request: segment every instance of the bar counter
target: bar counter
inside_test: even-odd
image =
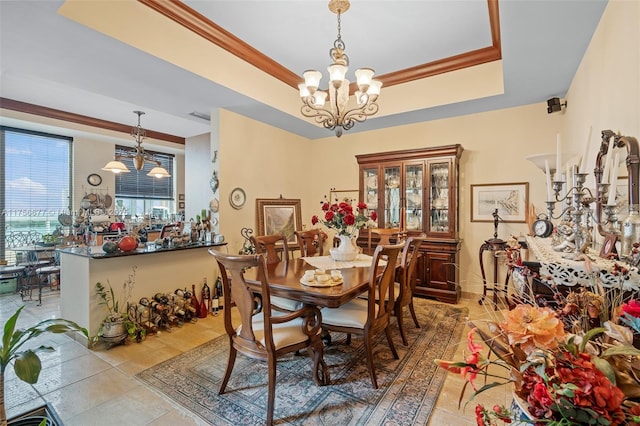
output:
[[[125,302],[122,297],[124,284],[135,271],[135,281],[129,302],[136,303],[143,297],[152,298],[156,292],[172,293],[177,289],[191,289],[194,283],[198,300],[205,276],[211,289],[218,275],[218,269],[214,259],[206,250],[213,248],[225,250],[226,243],[193,243],[183,246],[164,248],[148,245],[130,252],[104,253],[101,247],[75,247],[59,249],[61,271],[60,284],[60,311],[63,318],[74,321],[87,328],[91,336],[96,335],[102,321],[107,315],[107,308],[100,304],[100,298],[96,295],[95,284],[100,281],[106,288],[110,284],[121,305]]]

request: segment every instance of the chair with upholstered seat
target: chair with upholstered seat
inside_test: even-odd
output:
[[[394,283],[394,302],[393,315],[396,316],[401,337],[404,345],[408,345],[403,319],[403,307],[408,306],[416,328],[420,328],[413,304],[413,294],[416,284],[416,273],[417,261],[420,255],[419,248],[426,237],[425,233],[420,235],[409,237],[405,243],[396,277],[397,279]],[[366,300],[369,297],[368,293],[364,293],[358,297]],[[378,293],[375,294],[376,299],[378,302],[380,298]],[[385,301],[388,301],[388,294],[385,294]]]
[[[324,250],[325,234],[319,229],[311,229],[313,230],[301,231],[296,231],[295,233],[297,237],[301,252],[301,257],[323,256]]]
[[[417,261],[420,255],[419,248],[426,237],[424,234],[421,236],[412,236],[407,239],[405,247],[402,252],[401,265],[399,273],[399,281],[394,282],[394,292],[396,296],[393,313],[397,318],[398,325],[404,346],[408,346],[403,320],[403,308],[408,307],[416,328],[420,328],[413,303],[413,294],[416,284],[416,273]]]
[[[396,271],[396,264],[400,251],[404,248],[404,243],[393,245],[379,245],[374,252],[369,275],[368,299],[364,300],[357,298],[337,308],[322,308],[322,324],[323,330],[347,333],[347,344],[349,344],[351,334],[362,335],[364,343],[368,368],[373,387],[377,389],[378,387],[373,358],[373,337],[384,330],[388,343],[394,358],[398,360],[398,355],[394,346],[390,329],[390,317],[394,307],[393,285]],[[389,295],[380,303],[376,303],[376,293]],[[386,263],[383,268],[382,276],[378,274],[378,269],[384,257]]]
[[[239,324],[234,324],[231,309],[224,309],[224,326],[229,339],[229,356],[226,370],[218,394],[224,394],[232,372],[238,352],[250,358],[266,362],[268,366],[267,424],[272,425],[275,400],[276,372],[276,360],[282,355],[306,349],[313,363],[312,373],[317,384],[322,385],[328,383],[328,370],[323,358],[323,347],[321,339],[320,312],[317,307],[305,306],[295,311],[284,314],[271,310],[270,289],[267,277],[264,255],[229,255],[210,249],[209,253],[217,260],[222,279],[224,303],[225,308],[233,306],[239,310]],[[256,314],[253,305],[253,296],[244,278],[245,269],[254,267],[258,269],[257,276],[261,283],[261,290],[263,301],[263,310]]]
[[[251,236],[250,241],[254,246],[257,254],[264,254],[267,265],[289,260],[289,250],[286,235],[274,234],[273,235],[259,236]],[[300,305],[300,302],[282,297],[274,296],[271,299],[271,304],[275,307],[290,311],[298,309]]]

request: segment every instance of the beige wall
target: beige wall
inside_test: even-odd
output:
[[[566,96],[568,104],[564,132],[567,136],[566,140],[579,152],[583,152],[583,148],[586,143],[588,131],[591,126],[593,133],[589,147],[588,165],[594,165],[601,138],[600,131],[608,129],[640,140],[640,2],[628,0],[610,0]],[[591,178],[586,183],[595,181]]]
[[[317,174],[326,175],[329,169],[317,167],[317,159],[310,155],[309,142],[304,138],[227,111],[222,110],[215,113],[219,116],[219,124],[215,126],[213,140],[220,145],[219,157],[220,179],[219,199],[220,203],[220,230],[229,244],[228,249],[230,253],[237,253],[244,241],[239,232],[244,227],[252,228],[257,231],[255,216],[255,198],[273,198],[302,199],[303,212],[305,216],[306,196],[309,192],[310,183],[319,178]],[[248,198],[243,208],[238,210],[232,208],[229,202],[230,192],[237,187],[243,188]]]

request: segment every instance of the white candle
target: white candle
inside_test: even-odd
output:
[[[603,183],[609,183],[609,177],[610,172],[611,164],[613,160],[613,135],[609,140],[608,148],[607,153],[607,160],[605,163],[605,165],[601,181]]]
[[[548,160],[545,160],[546,177],[547,197],[547,201],[552,201],[552,194],[551,177]]]
[[[601,181],[604,184],[608,184],[609,182],[612,164],[613,162],[613,158],[609,156],[608,155],[605,161],[605,165]]]
[[[574,185],[574,181],[575,165],[568,161],[567,164],[567,185],[566,183],[567,188],[572,188]]]
[[[616,187],[617,178],[619,165],[619,153],[616,153],[615,158],[611,167],[611,176],[609,192],[607,205],[615,205]]]
[[[591,137],[592,131],[592,127],[590,126],[586,143],[584,148],[584,152],[580,160],[579,166],[578,169],[580,173],[588,173],[586,169],[587,167],[587,160],[589,144]]]
[[[561,142],[560,135],[561,134],[557,133],[556,146],[556,181],[560,181],[561,179]]]

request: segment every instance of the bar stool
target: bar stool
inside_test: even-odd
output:
[[[52,290],[59,290],[60,284],[59,278],[60,276],[60,266],[56,265],[41,267],[36,269],[36,274],[38,285],[38,303],[37,307],[41,305],[42,297],[42,288],[48,286]]]

